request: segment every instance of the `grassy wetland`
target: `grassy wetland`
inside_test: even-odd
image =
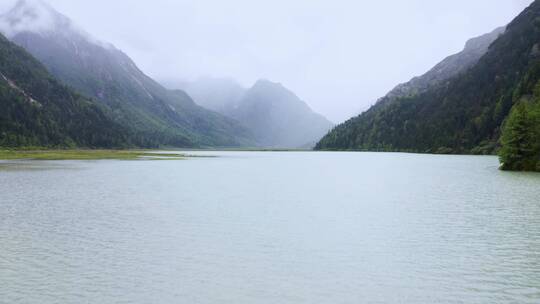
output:
[[[169,153],[148,151],[130,150],[0,150],[0,160],[21,160],[25,159],[32,160],[112,160],[176,160],[188,157],[187,155],[180,153]]]

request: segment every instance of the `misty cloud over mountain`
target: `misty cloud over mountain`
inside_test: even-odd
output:
[[[306,102],[302,101],[298,96],[281,84],[272,82],[268,80],[259,80],[249,89],[244,88],[235,80],[228,78],[215,78],[205,77],[192,82],[167,82],[171,88],[181,88],[193,97],[198,104],[235,119],[254,133],[257,140],[262,146],[277,148],[312,148],[318,140],[328,132],[334,124],[311,109]]]
[[[202,76],[235,78],[245,88],[262,78],[278,81],[304,99],[312,109],[338,123],[360,112],[395,86],[423,73],[448,55],[460,51],[465,41],[507,23],[529,4],[531,0],[381,1],[352,1],[348,0],[326,1],[296,0],[257,1],[239,0],[222,1],[212,0],[157,0],[153,1],[109,0],[77,1],[71,0],[47,0],[53,7],[71,18],[93,36],[113,44],[130,56],[145,73],[155,79],[180,79],[195,80]],[[2,0],[0,10],[7,11],[15,4],[16,0]]]
[[[67,17],[61,14],[48,5],[38,0],[21,0],[8,12],[0,17],[2,25],[0,29],[13,41],[24,48],[42,62],[54,76],[77,91],[102,103],[110,112],[116,121],[133,130],[139,139],[139,146],[159,146],[164,145],[186,147],[257,145],[249,131],[234,120],[196,105],[184,91],[169,91],[142,72],[128,55],[109,44],[100,42],[81,30]]]

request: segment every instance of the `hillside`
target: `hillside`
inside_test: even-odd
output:
[[[0,30],[16,43],[23,47],[41,61],[56,78],[85,95],[95,99],[111,110],[116,120],[123,125],[136,131],[138,138],[146,145],[154,146],[165,145],[184,147],[217,146],[240,146],[253,144],[250,132],[231,119],[196,105],[185,92],[169,91],[142,72],[128,56],[110,44],[99,41],[75,26],[71,20],[40,1],[30,1],[20,0],[13,9],[0,18]]]
[[[133,139],[132,135],[111,119],[108,112],[100,106],[65,87],[56,81],[41,64],[23,49],[13,44],[0,34],[0,109],[0,147],[21,147],[30,146],[53,147],[82,147],[93,148],[128,147]]]
[[[397,86],[384,97],[390,99],[416,95],[424,92],[435,86],[440,85],[451,78],[465,72],[479,61],[481,57],[485,55],[490,45],[505,31],[505,27],[499,27],[490,33],[473,38],[466,42],[464,49],[459,53],[449,56],[435,66],[430,70],[421,76],[413,78],[408,82]]]
[[[540,1],[536,1],[508,25],[506,31],[493,42],[487,51],[475,64],[445,81],[431,86],[425,91],[409,95],[383,99],[369,110],[337,127],[320,141],[316,148],[320,150],[351,150],[402,151],[436,153],[494,153],[497,149],[502,125],[514,105],[519,103],[523,96],[530,95],[539,76],[535,68],[539,61],[540,49]]]

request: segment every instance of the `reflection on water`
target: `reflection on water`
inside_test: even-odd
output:
[[[3,162],[0,173],[0,302],[13,303],[404,303],[540,303],[540,174],[498,172],[495,157],[413,155],[407,154],[269,152],[200,152],[199,155],[220,155],[216,158],[195,158],[179,161]]]

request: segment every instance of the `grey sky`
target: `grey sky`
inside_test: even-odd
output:
[[[124,0],[45,0],[51,5],[74,20],[78,25],[97,38],[112,43],[132,57],[144,72],[157,79],[193,79],[200,76],[233,77],[247,87],[260,78],[280,82],[294,91],[317,111],[338,123],[360,112],[396,85],[424,72],[445,57],[462,49],[467,39],[490,31],[509,22],[533,0],[455,0],[451,1],[433,0],[324,0],[277,0],[267,1],[245,0],[158,0],[146,1]],[[0,10],[5,11],[16,0],[0,0]]]

